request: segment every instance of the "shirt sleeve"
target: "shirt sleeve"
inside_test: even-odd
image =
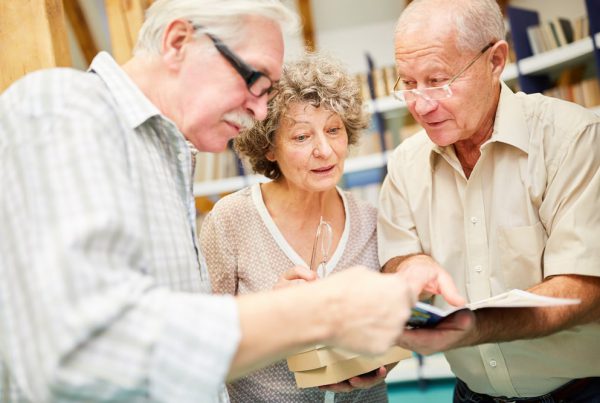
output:
[[[388,173],[383,183],[380,191],[377,228],[379,264],[383,267],[391,258],[422,252],[421,244],[416,231],[416,226],[407,196],[403,175],[406,170],[406,164],[402,157],[402,149],[398,148],[390,157],[388,164]]]
[[[236,242],[223,227],[223,223],[227,218],[222,213],[223,209],[218,204],[203,220],[200,236],[201,249],[205,257],[210,276],[213,293],[218,294],[237,294],[238,288],[238,271],[236,254],[228,247]],[[224,202],[227,200],[222,200],[219,202]]]
[[[600,276],[600,244],[598,240],[600,225],[600,210],[599,206],[600,196],[600,123],[596,122],[588,125],[565,147],[565,151],[556,168],[550,173],[544,199],[540,207],[540,217],[549,235],[544,254],[544,276],[563,274],[574,274]]]
[[[105,115],[110,113],[91,93],[59,112],[46,114],[47,104],[57,107],[48,99],[29,100],[27,111],[13,106],[9,98],[0,99],[0,233],[0,352],[16,382],[30,401],[147,401],[216,402],[241,337],[236,303],[232,297],[179,293],[157,286],[153,278],[145,274],[144,250],[147,237],[138,207],[142,199],[132,185],[130,163],[123,143],[124,129]]]

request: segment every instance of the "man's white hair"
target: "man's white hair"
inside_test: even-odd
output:
[[[229,43],[235,44],[242,40],[245,34],[243,30],[245,17],[252,16],[260,16],[278,23],[283,33],[293,32],[297,30],[299,25],[299,20],[297,15],[278,0],[155,0],[146,12],[145,20],[140,30],[134,54],[142,52],[153,55],[160,54],[162,37],[168,25],[176,19],[188,20],[194,24],[200,25]]]
[[[396,34],[400,34],[415,27],[421,17],[429,15],[435,10],[441,10],[449,12],[448,16],[455,30],[456,47],[462,51],[478,51],[488,44],[505,38],[505,29],[504,20],[498,4],[495,0],[414,0],[403,11],[396,25]],[[436,27],[429,27],[430,30]]]

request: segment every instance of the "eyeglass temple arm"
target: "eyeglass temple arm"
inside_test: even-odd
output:
[[[491,42],[482,49],[477,57],[476,57],[469,63],[456,74],[452,80],[445,85],[449,85],[453,82],[463,73],[471,66],[490,48],[495,44],[495,42]],[[401,76],[399,75],[394,84],[393,89],[396,90],[396,88],[400,80]]]
[[[213,35],[208,32],[204,32],[214,44],[221,53],[226,55],[227,59],[231,62],[237,67],[236,70],[243,76],[245,80],[249,81],[254,78],[253,82],[256,79],[252,76],[255,74],[249,66],[233,54],[225,44],[217,37]],[[193,24],[192,27],[196,30],[205,28],[203,25],[197,24]]]
[[[477,56],[457,73],[446,85],[450,85],[451,84],[459,77],[481,57],[485,52],[495,44],[495,42],[491,43],[490,43],[483,48]]]

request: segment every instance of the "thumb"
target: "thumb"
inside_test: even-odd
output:
[[[292,278],[295,279],[302,279],[306,281],[312,281],[317,279],[317,274],[309,269],[303,266],[295,266],[292,270],[293,274]]]

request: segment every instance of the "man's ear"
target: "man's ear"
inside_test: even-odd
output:
[[[178,19],[171,22],[166,28],[163,36],[161,54],[163,59],[169,68],[178,69],[185,56],[185,46],[193,41],[195,32],[191,24],[187,21]]]
[[[494,45],[491,50],[491,54],[492,72],[496,76],[499,80],[508,58],[508,43],[503,40],[498,40]]]

